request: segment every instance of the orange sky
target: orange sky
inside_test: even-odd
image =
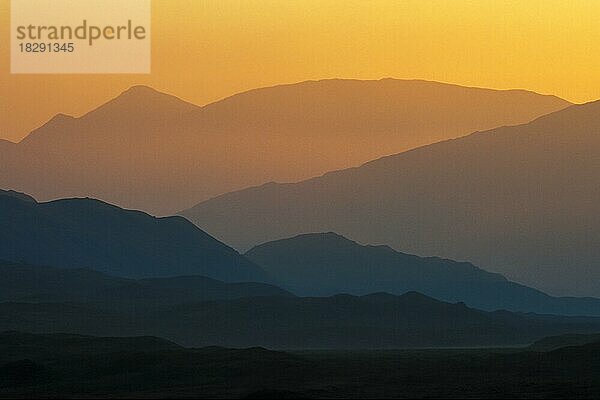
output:
[[[600,98],[600,0],[480,0],[476,1],[350,0],[153,0],[152,53],[152,75],[10,75],[9,70],[9,0],[0,0],[0,137],[16,141],[58,112],[79,115],[134,84],[146,84],[199,104],[204,104],[243,90],[275,84],[334,77],[376,79],[383,77],[418,78],[493,88],[524,88],[543,93],[551,93],[578,103]]]

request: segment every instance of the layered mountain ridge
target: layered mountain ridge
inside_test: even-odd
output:
[[[249,91],[200,107],[144,86],[133,87],[109,102],[78,118],[59,114],[15,145],[0,145],[0,185],[29,193],[43,201],[67,197],[93,197],[128,208],[140,209],[157,215],[170,214],[222,193],[269,181],[297,181],[332,170],[357,165],[375,158],[433,142],[503,125],[523,123],[541,115],[567,107],[570,103],[558,98],[519,90],[499,91],[423,81],[386,79],[377,81],[338,80],[334,79],[277,86]]]
[[[363,243],[384,244],[416,255],[435,255],[456,260],[467,260],[522,283],[556,294],[597,296],[600,292],[600,270],[596,269],[600,255],[600,158],[600,101],[567,108],[539,118],[527,124],[498,128],[422,147],[369,162],[359,167],[331,172],[319,177],[293,184],[269,184],[223,195],[202,203],[182,214],[239,250],[245,250],[255,245],[308,232],[333,231]]]

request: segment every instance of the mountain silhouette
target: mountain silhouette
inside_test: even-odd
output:
[[[224,300],[245,297],[270,296],[292,296],[292,294],[275,286],[259,283],[228,283],[201,276],[183,276],[163,278],[150,278],[134,280],[110,276],[96,271],[85,269],[67,269],[43,266],[36,266],[0,261],[0,301],[29,302],[35,303],[46,302],[63,302],[92,303],[102,308],[121,309],[136,307],[155,307],[213,300]]]
[[[519,282],[556,294],[600,296],[600,202],[600,164],[598,156],[600,149],[600,101],[570,107],[519,126],[504,127],[430,145],[370,162],[359,167],[332,172],[319,177],[294,184],[269,184],[223,195],[198,205],[182,214],[239,250],[246,250],[257,244],[309,232],[334,231],[363,243],[384,244],[416,255],[435,255],[456,260],[467,260]]]
[[[96,109],[78,118],[59,114],[16,144],[0,145],[0,186],[26,192],[43,201],[66,197],[93,197],[128,208],[139,209],[159,215],[171,214],[219,194],[274,180],[295,181],[324,173],[329,170],[353,166],[381,156],[484,129],[527,122],[541,115],[564,108],[571,104],[561,99],[520,90],[504,91],[464,87],[433,82],[386,79],[377,81],[337,80],[313,81],[253,90],[200,107],[144,86],[136,86]]]
[[[34,333],[64,332],[113,336],[159,336],[185,346],[265,347],[275,349],[372,349],[426,347],[526,345],[547,336],[566,334],[594,333],[600,331],[600,318],[544,316],[533,314],[521,314],[504,311],[486,312],[470,308],[463,303],[453,304],[439,301],[415,292],[410,292],[399,296],[382,293],[363,296],[339,295],[328,297],[316,297],[264,296],[181,304],[168,307],[140,307],[133,310],[77,303],[52,303],[0,302],[0,331],[20,331]]]
[[[56,265],[61,267],[88,268],[121,277],[141,278],[186,275],[201,275],[226,281],[256,281],[265,279],[264,271],[231,248],[213,238],[182,217],[157,218],[138,211],[125,210],[94,199],[66,199],[43,203],[11,196],[0,196],[0,259],[37,265]]]
[[[23,193],[14,191],[15,190],[6,190],[0,189],[0,196],[8,196],[16,198],[22,200],[30,202],[36,202],[36,200],[32,197]]]
[[[501,309],[516,311],[566,315],[587,315],[600,316],[600,299],[588,298],[556,298],[539,291],[508,280],[501,275],[487,272],[467,262],[459,262],[434,257],[424,258],[398,252],[387,246],[364,246],[334,233],[306,234],[263,244],[253,248],[244,255],[263,268],[277,283],[299,295],[307,296],[328,296],[340,293],[360,295],[376,292],[400,294],[410,291],[416,291],[441,300],[452,302],[464,302],[471,307],[491,311]]]

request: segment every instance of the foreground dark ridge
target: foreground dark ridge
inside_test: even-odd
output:
[[[600,366],[600,341],[543,352],[535,352],[527,349],[429,350],[374,352],[331,352],[287,353],[270,351],[262,348],[230,349],[213,347],[191,350],[154,337],[118,338],[102,338],[64,334],[37,335],[15,332],[0,333],[0,398],[74,397],[114,398],[119,397],[150,398],[162,397],[177,398],[426,398],[597,398],[600,394],[600,381],[596,378]]]
[[[461,303],[445,303],[414,292],[398,296],[375,294],[360,297],[344,295],[321,298],[278,296],[247,297],[228,299],[221,294],[221,299],[189,303],[190,297],[181,297],[165,301],[161,299],[159,290],[155,297],[137,297],[135,290],[124,297],[109,293],[105,298],[96,298],[84,303],[64,302],[39,302],[34,299],[0,303],[0,330],[18,330],[36,333],[57,332],[112,336],[145,335],[160,336],[184,345],[197,347],[215,345],[230,347],[262,346],[274,349],[374,349],[440,347],[468,347],[524,345],[550,335],[594,333],[600,331],[600,318],[550,316],[505,312],[485,312],[470,308]]]

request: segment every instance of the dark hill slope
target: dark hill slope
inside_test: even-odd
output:
[[[122,209],[97,200],[87,199],[69,199],[40,203],[9,196],[0,196],[0,259],[37,265],[52,265],[75,268],[90,268],[116,276],[136,278],[188,275],[201,275],[226,281],[256,281],[265,279],[264,271],[226,245],[218,241],[181,217],[156,218],[142,212]]]

